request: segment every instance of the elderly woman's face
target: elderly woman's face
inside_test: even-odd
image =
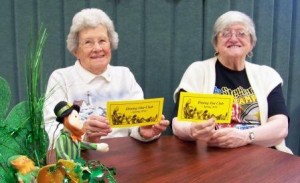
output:
[[[236,58],[245,59],[246,55],[251,51],[253,47],[251,43],[251,38],[249,33],[244,25],[240,24],[236,24],[231,26],[224,30],[218,35],[216,47],[215,49],[219,52],[219,56],[225,58]]]
[[[80,62],[80,63],[84,68],[92,73],[97,75],[102,73],[107,69],[107,65],[110,63],[111,57],[111,48],[107,30],[104,26],[100,25],[94,28],[86,28],[80,31],[78,35],[78,39],[79,41],[77,49],[74,52],[74,54]]]

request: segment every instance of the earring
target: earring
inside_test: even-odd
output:
[[[252,51],[248,53],[247,56],[249,58],[251,58],[253,56],[253,52]]]
[[[219,52],[217,51],[215,51],[214,55],[216,58],[219,54]]]

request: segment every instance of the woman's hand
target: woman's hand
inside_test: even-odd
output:
[[[225,148],[233,148],[242,146],[246,145],[251,142],[250,141],[248,133],[250,133],[246,130],[239,130],[235,128],[223,128],[216,130],[211,139],[208,143],[209,146],[213,146]]]
[[[86,121],[83,126],[84,129],[86,133],[85,136],[85,140],[89,142],[93,142],[96,143],[100,142],[100,137],[103,136],[107,136],[112,130],[109,124],[109,122],[107,118],[102,116],[92,115],[86,120]]]
[[[152,125],[148,126],[144,126],[139,128],[139,132],[141,136],[142,137],[146,139],[150,138],[154,138],[153,137],[158,135],[164,131],[166,130],[170,123],[167,119],[166,121],[164,115],[162,115],[162,117],[161,121],[157,124],[150,126]]]
[[[216,130],[215,129],[215,120],[211,118],[205,122],[197,123],[192,123],[191,126],[191,137],[196,140],[200,140],[205,142],[209,141],[212,137]]]

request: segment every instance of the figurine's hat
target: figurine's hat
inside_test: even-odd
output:
[[[80,111],[80,107],[79,106],[74,104],[75,105],[65,102],[67,101],[63,101],[59,102],[56,106],[55,105],[54,112],[57,117],[56,120],[61,123],[63,123],[63,121],[64,117],[68,116],[73,110],[76,110],[78,112]]]

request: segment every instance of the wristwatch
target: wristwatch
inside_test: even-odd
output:
[[[251,141],[251,142],[255,139],[255,135],[253,131],[249,132],[249,138]]]

